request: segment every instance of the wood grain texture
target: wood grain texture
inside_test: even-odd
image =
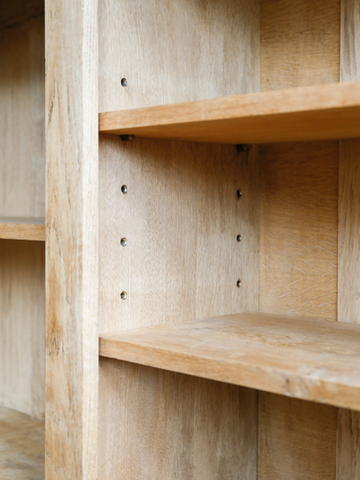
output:
[[[258,167],[256,146],[248,153],[238,153],[235,146],[228,146],[174,142],[161,142],[137,139],[132,142],[123,142],[111,136],[100,139],[100,276],[100,332],[106,332],[158,324],[173,324],[194,319],[257,309],[258,261]],[[120,238],[127,238],[127,247],[121,247]],[[125,183],[129,192],[124,195],[120,189]],[[128,293],[126,301],[120,298],[122,290]],[[241,198],[236,197],[238,188],[243,192]],[[236,287],[239,277],[242,281],[241,289]],[[241,243],[237,242],[237,234],[242,235]]]
[[[135,139],[133,142],[122,142],[117,137],[101,136],[100,148],[100,332],[106,332],[159,324],[172,324],[205,316],[257,310],[258,270],[258,150],[255,146],[249,153],[238,153],[234,146],[212,145]],[[201,405],[196,401],[190,414],[184,404],[171,434],[180,439],[159,456],[154,456],[144,443],[139,444],[135,438],[144,435],[142,419],[144,415],[139,406],[128,421],[126,446],[123,434],[117,441],[123,452],[120,456],[112,454],[113,439],[107,432],[103,416],[100,427],[100,478],[127,479],[130,471],[144,468],[143,457],[147,459],[149,472],[145,477],[130,477],[152,479],[154,471],[165,472],[157,477],[186,478],[191,464],[194,469],[194,478],[201,478],[201,466],[206,465],[212,456],[226,456],[224,446],[238,442],[238,432],[233,429],[221,430],[222,446],[216,447],[211,435],[202,437],[204,444],[197,436],[191,446],[178,430],[187,429],[188,415],[201,419]],[[123,413],[132,408],[147,372],[131,377],[130,366],[125,363],[121,370],[128,380],[124,384],[112,377],[116,371],[103,369],[100,376],[103,392],[100,396],[100,411],[112,411],[112,423],[120,429],[120,418],[113,408],[113,401]],[[239,466],[237,457],[229,457],[226,469],[234,475],[245,475],[252,464],[253,476],[256,471],[256,446],[250,437],[249,444],[243,452],[244,460]],[[222,405],[234,387],[213,389],[204,382],[196,387],[196,399],[199,395],[203,401]],[[149,383],[147,396],[150,410],[159,408],[155,402],[159,374],[172,386],[174,376],[169,373],[158,373]],[[252,395],[253,406],[248,406],[246,415],[256,430],[256,395]],[[174,477],[172,458],[178,455],[174,448],[184,453],[184,461]],[[210,462],[206,470],[211,480],[223,478]],[[184,396],[193,390],[193,380],[183,379]],[[164,401],[174,402],[169,389],[164,391]],[[156,429],[156,437],[162,436],[163,423]],[[192,463],[193,447],[197,450],[196,464]],[[128,296],[125,301],[120,298],[121,291],[126,291]],[[126,248],[120,245],[120,238],[127,238]],[[120,193],[123,184],[129,189],[126,195]],[[243,287],[237,288],[236,283],[241,277]],[[172,422],[164,412],[163,422]],[[237,196],[237,189],[242,189],[241,200]],[[242,241],[238,244],[236,236],[242,234]],[[214,431],[213,435],[217,437],[221,434]],[[179,406],[186,400],[179,399]],[[154,392],[150,394],[152,381]],[[243,442],[237,447],[243,449]]]
[[[360,412],[340,408],[338,409],[337,430],[337,450],[336,454],[337,472],[337,480],[357,480],[360,476]]]
[[[258,168],[256,147],[249,155],[237,154],[235,147],[143,140],[122,143],[119,139],[101,136],[100,147],[100,322],[102,332],[163,323],[172,324],[183,320],[240,311],[257,310],[258,274]],[[260,1],[206,0],[199,2],[157,0],[143,1],[99,1],[99,111],[103,112],[255,92],[259,91]],[[159,371],[150,376],[146,368],[113,361],[116,368],[100,368],[100,406],[101,416],[99,440],[100,479],[116,478],[120,480],[165,478],[221,480],[224,472],[228,478],[244,477],[255,480],[256,468],[256,393],[252,392],[239,406],[229,408],[229,397],[240,398],[243,390],[229,385],[213,387],[212,382]],[[244,421],[250,426],[248,442],[239,439]],[[204,404],[217,413],[207,424],[204,420]],[[159,409],[159,381],[166,386],[161,392],[162,405],[169,405],[169,409]],[[194,419],[197,435],[187,434],[190,419]],[[172,394],[177,382],[182,385],[178,401]],[[159,412],[162,421],[154,424],[151,412]],[[243,277],[243,288],[235,287],[239,276]],[[120,187],[125,184],[129,187],[126,195],[121,194]],[[129,294],[124,302],[119,295],[124,290]],[[235,194],[239,188],[244,192],[240,201]],[[127,78],[127,87],[120,87],[121,78]],[[127,237],[127,247],[122,247],[119,240]],[[238,234],[244,235],[241,244],[235,240]],[[171,413],[176,406],[178,410],[173,422]],[[146,394],[142,393],[145,380],[147,384]],[[154,443],[145,441],[150,435]],[[230,423],[235,427],[222,428]]]
[[[338,320],[342,322],[360,323],[359,303],[360,287],[360,263],[359,259],[360,225],[360,211],[359,207],[360,197],[359,183],[360,179],[360,140],[340,142],[339,179],[339,247],[338,296]],[[360,477],[360,414],[352,411],[339,409],[337,428],[337,480],[355,480]],[[356,0],[341,0],[341,49],[340,78],[342,82],[360,79],[360,2]]]
[[[283,144],[261,147],[261,158],[260,269],[260,310],[295,315],[308,315],[336,320],[337,286],[337,230],[338,148],[335,142],[326,143],[310,144]],[[261,91],[339,82],[340,44],[340,0],[328,0],[321,2],[286,0],[263,0],[261,11]],[[322,424],[329,411],[327,407],[305,402],[300,410],[298,403],[259,392],[259,407],[268,413],[267,423],[259,417],[259,437],[274,438],[275,442],[259,443],[259,480],[288,480],[291,470],[291,478],[318,480],[318,473],[326,472],[325,479],[332,480],[336,477],[334,449],[336,432],[334,413],[331,418],[332,427],[328,429],[328,436],[323,440]],[[315,455],[311,441],[301,433],[300,425],[321,443],[321,455]],[[275,429],[276,410],[282,411],[284,422]],[[296,427],[291,437],[288,430],[291,424]],[[323,459],[333,459],[326,464]],[[269,222],[268,213],[273,221]]]
[[[344,82],[360,80],[360,4],[359,0],[341,0],[341,38],[340,45],[341,51],[340,74],[340,81]]]
[[[100,340],[100,355],[172,371],[268,391],[294,397],[360,410],[360,335],[360,326],[342,325],[337,322],[257,313],[239,314],[189,322],[176,325],[162,325],[101,335]]]
[[[249,480],[256,480],[256,460],[254,456],[256,441],[256,391],[132,364],[101,358],[100,405],[106,401],[107,409],[100,409],[101,438],[106,438],[109,446],[107,454],[99,456],[101,479],[136,479],[142,480],[165,479],[170,480],[242,478]]]
[[[39,419],[44,419],[45,409],[45,250],[43,242],[16,242],[8,240],[0,240],[0,310],[1,314],[0,329],[0,404],[20,411]]]
[[[339,291],[338,300],[338,320],[351,323],[360,323],[360,306],[359,302],[360,290],[360,259],[359,255],[360,229],[360,192],[359,188],[360,176],[360,142],[357,140],[340,142],[339,187],[339,276],[338,287]]]
[[[97,0],[47,0],[46,7],[46,200],[47,207],[46,280],[47,295],[46,302],[46,447],[45,468],[47,480],[97,480],[98,332],[98,132],[97,35]]]
[[[340,0],[329,0],[318,2],[310,0],[262,0],[261,5],[261,91],[330,83],[339,81],[340,20]]]
[[[0,217],[0,239],[26,240],[39,241],[45,241],[45,219],[41,218],[22,218]]]
[[[215,143],[244,144],[258,144],[297,141],[348,138],[360,137],[360,82],[307,87],[220,98],[216,99],[110,112],[100,114],[99,121],[100,132],[118,135],[133,135],[142,137],[185,140]]]
[[[44,16],[26,22],[0,31],[0,56],[2,66],[0,70],[0,168],[0,216],[17,217],[45,217],[45,179],[44,96],[45,89],[44,54]]]
[[[219,2],[204,0],[192,3],[187,0],[172,2],[165,0],[137,1],[129,0],[117,1],[99,0],[99,111],[103,112],[122,109],[213,98],[258,91],[260,83],[259,73],[260,37],[260,0],[237,0],[223,0]],[[127,78],[127,87],[121,87],[121,78]]]
[[[5,480],[44,480],[45,429],[44,422],[32,419],[21,413],[0,406],[0,477]]]
[[[2,1],[1,5],[0,16],[0,29],[16,23],[24,22],[31,17],[39,16],[44,14],[44,0],[13,0],[11,1]]]
[[[337,213],[338,191],[338,142],[324,142],[267,146],[261,147],[260,204],[261,217],[260,246],[260,310],[266,312],[299,315],[311,315],[332,320],[336,318],[337,286]]]
[[[278,479],[283,478],[294,480],[314,479],[319,480],[329,480],[334,479],[336,446],[335,442],[336,420],[337,408],[316,404],[266,393],[261,393],[262,400],[259,406],[259,423],[262,427],[259,433],[259,449],[263,452],[269,452],[269,455],[259,455],[258,472],[258,478],[265,479]]]

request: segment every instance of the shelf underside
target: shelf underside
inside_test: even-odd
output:
[[[360,137],[360,81],[340,84],[322,85],[219,98],[215,99],[103,113],[99,117],[99,130],[103,133],[121,135],[133,135],[141,137],[184,140],[204,142],[236,144],[258,144],[297,141],[355,138]]]
[[[360,326],[356,325],[317,319],[301,318],[255,313],[245,313],[197,321],[176,325],[164,325],[125,331],[100,336],[100,355],[125,361],[267,391],[301,399],[319,402],[352,409],[360,411]]]
[[[17,480],[21,479],[34,480],[39,480],[44,479],[44,472],[45,468],[44,464],[45,442],[45,426],[44,422],[32,419],[26,415],[0,406],[0,479]]]
[[[0,217],[0,239],[24,240],[41,241],[45,241],[45,218],[20,218]]]

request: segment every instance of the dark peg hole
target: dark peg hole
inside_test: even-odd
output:
[[[238,190],[237,191],[237,195],[238,199],[240,199],[242,195],[242,193],[240,189]]]
[[[123,185],[121,188],[121,192],[124,194],[128,193],[128,190],[126,185]]]
[[[241,242],[242,238],[241,235],[237,235],[237,242]]]
[[[126,78],[122,78],[121,81],[121,86],[125,87],[129,84],[127,84],[127,80]]]
[[[250,145],[244,144],[240,144],[236,145],[237,152],[240,153],[246,152],[250,150]]]

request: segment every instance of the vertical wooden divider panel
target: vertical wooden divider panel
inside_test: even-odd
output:
[[[337,305],[337,240],[338,142],[299,143],[262,146],[260,150],[260,274],[259,311],[274,312],[327,318],[336,321]],[[334,82],[339,80],[340,1],[336,0],[317,2],[310,0],[261,0],[261,91]],[[336,473],[336,408],[295,400],[259,392],[259,431],[258,480],[333,480]]]
[[[338,320],[351,323],[360,323],[359,297],[360,293],[360,260],[359,256],[360,242],[360,140],[340,141],[339,188],[339,261],[338,284]],[[337,480],[357,480],[360,476],[360,414],[351,410],[339,409],[337,431]],[[341,0],[341,49],[340,78],[343,82],[360,80],[360,0]]]
[[[258,196],[258,149],[254,146],[249,153],[238,153],[235,146],[213,145],[139,139],[123,143],[118,137],[101,135],[100,140],[100,331],[105,332],[163,323],[175,323],[225,313],[257,310],[258,302],[259,213]],[[189,480],[236,478],[256,479],[257,391],[117,361],[100,358],[99,433],[100,480]],[[221,2],[209,0],[199,2],[175,1],[122,2],[101,0],[99,5],[100,51],[99,94],[99,112],[259,91],[259,75],[260,15],[259,2],[225,0]],[[121,87],[121,78],[127,78],[127,87]],[[122,291],[127,291],[126,301],[119,298]],[[128,193],[121,193],[121,185],[127,185]],[[127,238],[127,246],[121,246],[120,238]],[[241,277],[242,287],[237,289],[236,282]],[[237,197],[237,189],[242,189],[242,198]],[[237,242],[237,234],[242,235],[242,242]]]
[[[0,217],[45,217],[45,147],[44,114],[45,81],[44,68],[44,16],[40,14],[34,18],[0,30],[0,139]],[[43,242],[9,241],[0,241],[0,403],[9,408],[16,409],[38,419],[44,419],[45,410],[45,251]],[[16,11],[10,6],[2,6],[1,18],[5,20],[6,14]],[[39,8],[36,13],[43,11]]]
[[[97,464],[98,408],[98,156],[98,127],[97,0],[46,0],[45,10],[46,18],[46,198],[47,202],[46,283],[46,446],[45,468],[46,479],[93,480],[98,478]]]

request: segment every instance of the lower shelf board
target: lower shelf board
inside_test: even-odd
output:
[[[22,240],[41,241],[45,241],[45,218],[22,218],[0,217],[0,239]]]
[[[100,356],[116,359],[257,389],[301,399],[319,402],[360,411],[360,325],[333,322],[325,320],[255,313],[244,313],[174,325],[162,325],[101,335],[100,340]]]
[[[44,422],[32,419],[26,415],[0,406],[0,478],[11,480],[39,480],[44,479],[45,475],[44,457],[45,447],[45,426]]]

